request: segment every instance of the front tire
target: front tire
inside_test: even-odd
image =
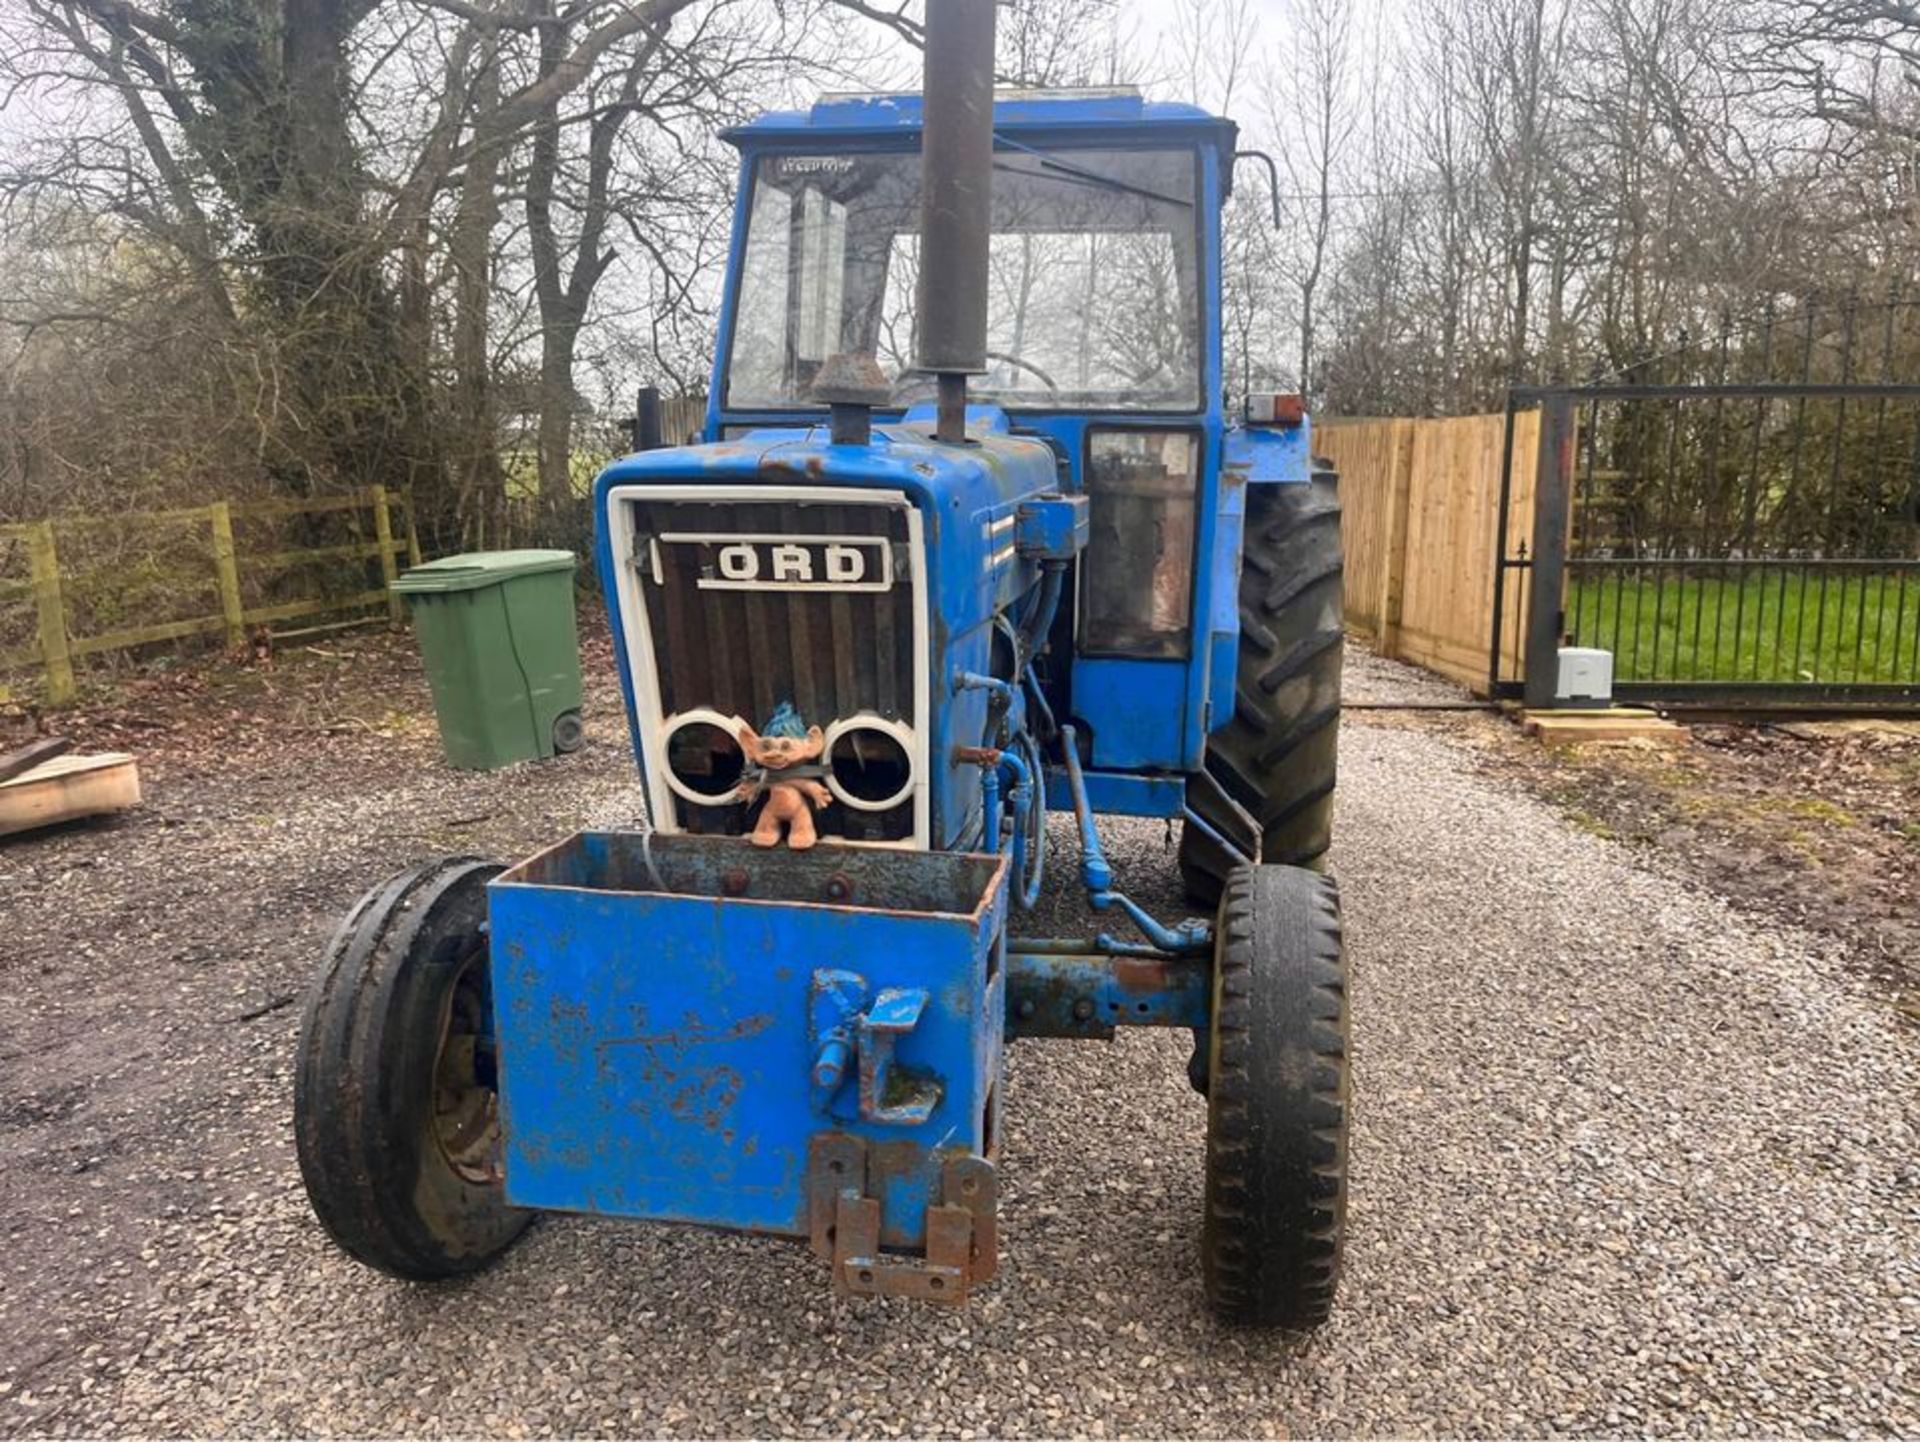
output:
[[[1205,766],[1216,787],[1189,787],[1189,802],[1211,827],[1226,837],[1250,840],[1247,817],[1259,835],[1261,862],[1320,869],[1330,843],[1342,674],[1342,557],[1337,477],[1329,467],[1316,466],[1309,484],[1260,485],[1249,488],[1239,596],[1241,631],[1233,717],[1208,739]],[[1210,905],[1219,899],[1224,878],[1241,859],[1193,826],[1185,826],[1178,858],[1184,883],[1193,898]]]
[[[1224,1320],[1253,1326],[1310,1329],[1327,1321],[1338,1281],[1345,1218],[1349,1088],[1346,971],[1341,941],[1337,891],[1331,879],[1298,867],[1240,867],[1228,877],[1219,911],[1208,1067],[1209,1116],[1202,1249],[1205,1290],[1212,1307]]]
[[[469,1273],[489,1264],[526,1229],[532,1215],[505,1204],[492,1025],[485,884],[503,868],[467,857],[418,864],[366,894],[336,933],[322,961],[303,1020],[294,1087],[295,1139],[301,1173],[316,1215],[335,1242],[360,1261],[405,1279],[431,1280]]]

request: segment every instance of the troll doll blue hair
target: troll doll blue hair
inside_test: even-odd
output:
[[[790,701],[781,700],[760,733],[767,738],[805,739],[808,733],[805,723]]]

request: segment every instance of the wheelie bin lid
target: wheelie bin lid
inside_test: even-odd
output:
[[[572,570],[576,564],[575,554],[566,550],[521,549],[500,551],[467,553],[441,558],[407,570],[396,579],[392,588],[402,594],[436,594],[483,588],[520,576],[562,570]]]

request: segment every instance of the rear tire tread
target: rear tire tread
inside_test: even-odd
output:
[[[1228,795],[1251,816],[1259,828],[1259,860],[1321,866],[1330,843],[1342,666],[1342,562],[1336,477],[1330,469],[1317,465],[1310,484],[1259,485],[1249,491],[1240,588],[1241,638],[1233,709],[1225,724],[1208,738],[1205,766]],[[1203,904],[1218,902],[1224,877],[1238,861],[1231,853],[1190,827],[1183,828],[1179,865],[1189,895]],[[1217,801],[1190,790],[1190,803],[1207,823],[1231,838],[1243,835],[1236,818],[1221,814]]]

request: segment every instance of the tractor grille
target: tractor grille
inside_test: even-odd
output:
[[[892,505],[795,502],[730,503],[637,499],[628,502],[632,524],[632,558],[655,662],[661,721],[704,707],[762,728],[780,701],[790,701],[811,725],[868,712],[915,728],[914,585],[908,553],[908,512]],[[823,832],[869,840],[898,840],[914,829],[910,802],[891,813],[851,813],[842,805],[831,806],[819,817]],[[695,806],[675,797],[679,826],[692,831],[739,831],[746,825],[746,809]],[[859,560],[859,588],[830,588],[828,545]],[[773,573],[782,537],[794,538],[788,554],[804,554],[806,579]],[[758,573],[743,580],[724,552],[740,553],[750,547]]]

